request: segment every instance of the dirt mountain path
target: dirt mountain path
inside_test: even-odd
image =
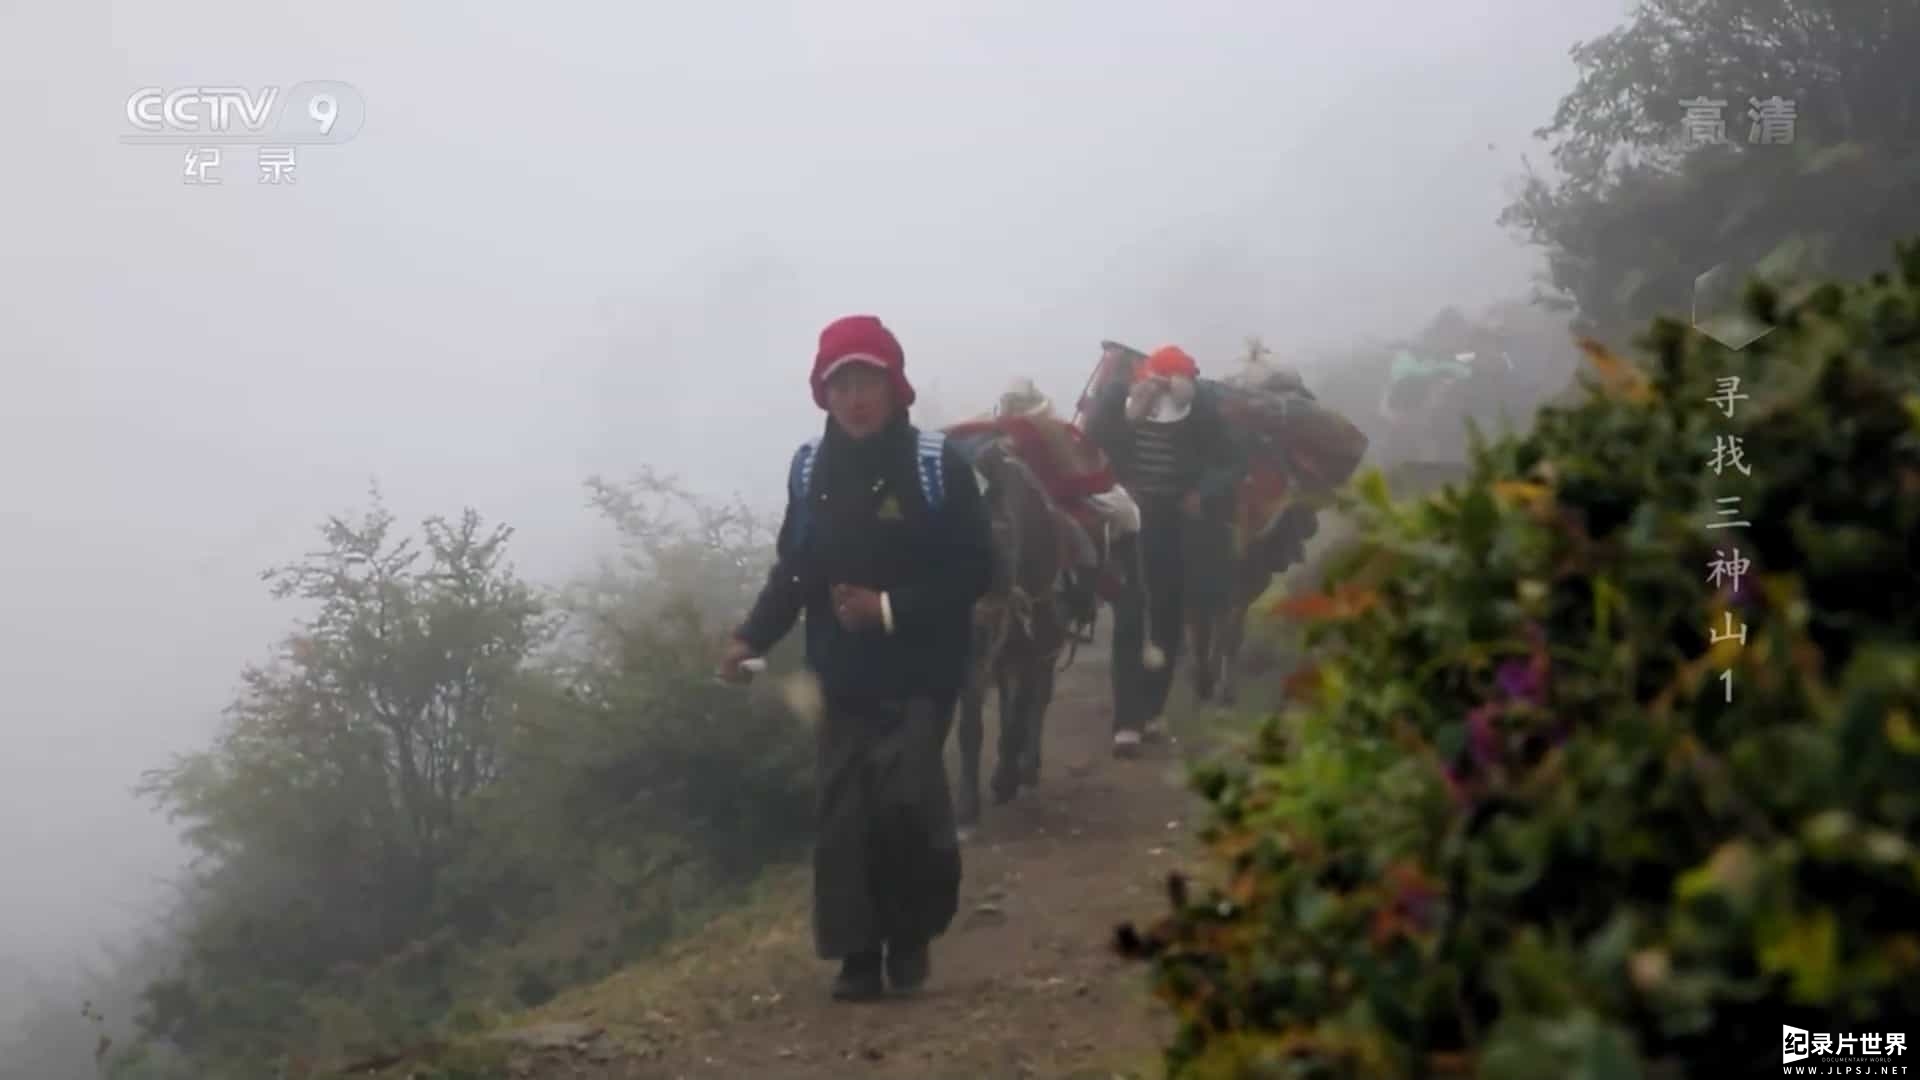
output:
[[[1063,679],[1048,727],[1042,785],[1006,807],[991,807],[967,846],[960,915],[935,948],[935,978],[919,996],[868,1005],[833,1004],[825,992],[834,968],[812,956],[803,871],[776,885],[770,901],[716,923],[659,960],[560,998],[537,1012],[512,1074],[540,1078],[893,1078],[1109,1077],[1149,1075],[1170,1025],[1146,995],[1144,968],[1118,959],[1109,946],[1116,925],[1163,911],[1164,879],[1188,845],[1193,802],[1183,789],[1177,747],[1161,747],[1137,760],[1120,762],[1109,755],[1105,656],[1084,654]]]

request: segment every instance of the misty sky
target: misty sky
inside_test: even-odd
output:
[[[1494,225],[1536,128],[1574,78],[1566,48],[1622,19],[1622,0],[1288,3],[945,3],[830,0],[688,4],[0,0],[0,85],[10,164],[0,172],[0,587],[0,964],[72,951],[149,910],[176,858],[168,827],[128,796],[140,770],[205,741],[243,663],[260,658],[294,612],[267,599],[256,572],[305,550],[322,515],[359,506],[373,477],[404,518],[472,506],[517,526],[521,569],[552,582],[592,552],[581,479],[651,463],[711,491],[776,502],[789,448],[821,423],[804,387],[815,334],[833,316],[873,311],[903,338],[910,375],[946,415],[983,408],[1014,373],[1070,400],[1105,336],[1147,347],[1174,340],[1218,364],[1254,331],[1281,347],[1414,331],[1445,303],[1472,306],[1526,290],[1535,258]],[[313,78],[346,80],[367,100],[367,124],[350,145],[302,151],[294,187],[256,184],[250,151],[230,151],[222,187],[184,186],[180,149],[120,145],[127,94],[142,85],[288,85]]]

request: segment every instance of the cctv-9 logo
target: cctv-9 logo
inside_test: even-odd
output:
[[[322,80],[298,83],[288,90],[282,103],[274,130],[276,140],[287,144],[340,144],[351,140],[361,129],[366,117],[365,102],[356,89],[343,81]]]

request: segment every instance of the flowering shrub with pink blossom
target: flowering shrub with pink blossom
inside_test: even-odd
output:
[[[1582,404],[1543,411],[1530,433],[1475,447],[1470,479],[1418,502],[1395,503],[1377,472],[1361,480],[1350,503],[1360,534],[1319,593],[1287,601],[1283,614],[1308,621],[1314,665],[1291,678],[1289,706],[1264,721],[1244,760],[1198,770],[1218,883],[1203,891],[1174,879],[1171,912],[1150,927],[1120,929],[1122,950],[1152,959],[1154,986],[1181,1021],[1167,1059],[1173,1075],[1199,1077],[1487,1076],[1496,1078],[1739,1075],[1776,1064],[1779,1025],[1829,1032],[1909,1031],[1920,1010],[1920,542],[1920,245],[1901,249],[1897,274],[1785,296],[1755,287],[1749,306],[1778,329],[1736,354],[1670,322],[1652,328],[1644,366],[1589,347],[1596,376]],[[1739,495],[1746,529],[1710,530],[1716,498]],[[1740,439],[1748,470],[1716,468],[1716,444]],[[1715,403],[1737,377],[1738,410]]]

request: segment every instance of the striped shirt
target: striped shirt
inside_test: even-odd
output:
[[[1134,457],[1130,487],[1137,496],[1173,496],[1181,493],[1182,470],[1175,435],[1179,428],[1177,424],[1139,423],[1132,425]]]

